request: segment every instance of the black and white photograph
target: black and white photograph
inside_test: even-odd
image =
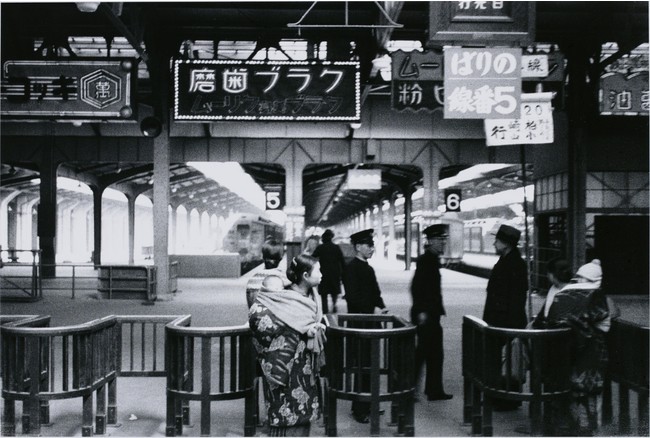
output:
[[[650,186],[649,1],[150,1],[96,2],[0,0],[0,436],[91,437],[288,437],[647,436],[650,432]]]

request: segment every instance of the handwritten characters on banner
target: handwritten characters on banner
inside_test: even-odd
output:
[[[495,146],[525,144],[543,144],[552,143],[554,138],[554,129],[552,113],[552,93],[538,93],[522,94],[521,117],[514,119],[486,119],[484,123],[487,146]]]

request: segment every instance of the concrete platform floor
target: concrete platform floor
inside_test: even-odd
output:
[[[248,316],[244,291],[248,275],[239,279],[179,279],[179,293],[148,306],[137,301],[100,299],[97,293],[80,293],[72,300],[69,291],[47,292],[43,300],[35,303],[2,303],[1,314],[48,314],[52,316],[51,326],[75,324],[112,314],[192,314],[192,326],[225,326],[243,324]],[[415,436],[467,436],[471,435],[470,426],[462,423],[463,401],[462,390],[461,327],[463,314],[482,316],[487,280],[448,270],[442,270],[443,294],[447,315],[443,320],[445,352],[444,372],[445,390],[455,396],[451,401],[421,401],[415,404]],[[108,427],[108,436],[165,436],[165,378],[120,378],[118,384],[118,427]],[[404,271],[402,262],[393,263],[380,260],[373,261],[386,305],[395,314],[407,318],[411,300],[408,288],[414,271]],[[51,424],[42,428],[42,436],[81,436],[81,399],[51,401]],[[212,403],[212,436],[243,436],[243,401]],[[494,436],[528,436],[514,429],[529,424],[525,406],[514,412],[494,412]],[[648,297],[614,297],[625,319],[648,325]],[[340,401],[338,408],[338,436],[369,436],[369,425],[356,423],[350,416],[350,402]],[[199,405],[192,403],[191,408],[192,426],[184,429],[183,436],[200,436]],[[397,428],[386,425],[390,405],[385,403],[386,414],[382,419],[380,436],[393,436]],[[310,436],[325,436],[325,430],[321,420],[312,426]],[[17,433],[21,433],[20,419],[21,405],[16,403]],[[616,434],[612,427],[600,429],[599,436],[610,436]],[[539,310],[543,298],[533,296],[534,311]],[[345,311],[345,301],[339,304],[339,311]],[[264,436],[264,429],[258,429],[257,436]],[[633,396],[633,416],[637,398]]]

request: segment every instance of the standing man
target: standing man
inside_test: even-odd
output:
[[[350,239],[355,251],[355,257],[347,264],[344,275],[345,298],[347,302],[348,313],[356,313],[373,314],[377,311],[384,314],[389,312],[381,296],[381,292],[377,281],[374,269],[369,265],[367,260],[373,255],[374,251],[373,229],[368,229],[351,235]],[[370,402],[352,401],[352,415],[357,422],[369,423]],[[354,380],[354,390],[358,392],[370,392],[370,374],[365,374]],[[367,369],[370,365],[369,345],[361,344],[361,351],[358,355],[353,353],[355,357],[361,357],[361,366]],[[375,328],[362,323],[354,328]]]
[[[427,241],[424,254],[418,258],[415,273],[411,285],[411,291],[413,303],[411,310],[411,321],[417,327],[416,368],[415,379],[419,378],[421,367],[426,366],[425,394],[428,400],[451,400],[453,396],[444,392],[442,377],[442,368],[444,355],[443,346],[443,332],[440,323],[440,317],[446,314],[442,300],[440,266],[439,256],[443,254],[447,240],[449,227],[447,224],[435,224],[423,229]]]
[[[374,314],[376,309],[382,313],[387,313],[388,311],[381,296],[381,292],[376,277],[374,269],[368,264],[368,260],[374,253],[374,241],[373,237],[374,229],[368,229],[351,235],[350,238],[355,252],[355,256],[346,266],[344,278],[345,294],[349,313],[359,313]]]
[[[497,253],[500,257],[492,270],[487,287],[487,294],[483,318],[486,323],[493,326],[507,328],[524,329],[527,324],[525,308],[528,288],[527,267],[517,247],[520,236],[520,231],[508,225],[501,225],[496,235],[494,245]]]
[[[487,287],[487,294],[483,318],[486,323],[493,326],[505,328],[524,329],[527,324],[527,320],[525,308],[528,288],[527,269],[526,264],[522,258],[517,246],[521,234],[519,230],[506,225],[501,225],[495,237],[494,247],[500,257],[492,270]],[[492,408],[497,411],[505,411],[514,410],[521,406],[521,401],[495,400]],[[520,388],[520,382],[514,380],[510,382],[504,382],[504,389]]]
[[[336,305],[338,296],[341,292],[341,287],[342,275],[344,267],[344,258],[341,250],[339,246],[332,242],[334,235],[332,230],[328,229],[321,235],[322,244],[317,247],[312,255],[319,259],[322,276],[322,280],[318,287],[318,291],[321,297],[323,314],[328,313],[328,295],[332,296],[332,313],[337,313],[337,307]]]

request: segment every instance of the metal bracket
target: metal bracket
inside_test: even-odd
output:
[[[300,29],[305,28],[367,28],[376,29],[387,28],[392,29],[397,28],[401,28],[405,25],[396,22],[390,18],[390,17],[383,7],[377,1],[373,1],[388,23],[389,24],[349,24],[349,12],[348,1],[344,2],[345,6],[345,20],[343,24],[302,24],[302,22],[316,5],[319,2],[315,0],[309,8],[297,22],[293,23],[288,23],[287,27]]]

